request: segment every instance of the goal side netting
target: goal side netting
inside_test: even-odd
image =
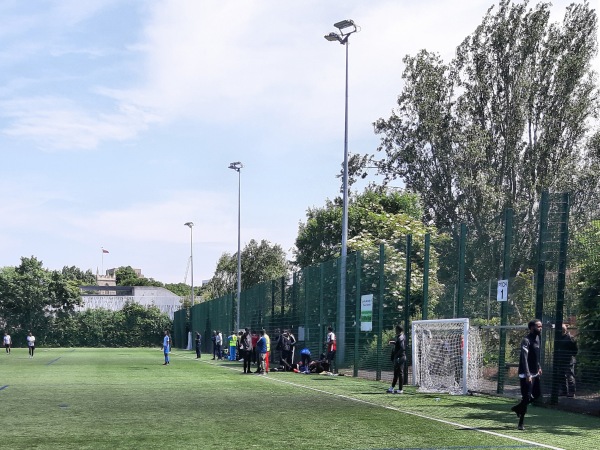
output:
[[[466,394],[470,391],[479,391],[482,378],[482,344],[478,328],[470,327],[468,319],[441,319],[439,320],[424,320],[412,322],[412,362],[413,384],[418,386],[418,392],[462,394]]]

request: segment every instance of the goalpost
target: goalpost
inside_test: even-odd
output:
[[[419,387],[419,392],[447,392],[453,394],[466,394],[470,391],[478,391],[482,377],[482,348],[481,339],[477,328],[469,326],[469,319],[455,319],[425,320],[412,321],[412,364],[413,384]]]

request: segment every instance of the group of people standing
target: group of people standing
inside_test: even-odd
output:
[[[35,335],[34,337],[30,331],[26,338],[29,356],[30,359],[32,359],[34,355],[35,347]],[[9,333],[5,331],[3,341],[6,353],[10,355],[12,347],[13,346],[12,339]]]
[[[222,347],[223,341],[223,337],[222,332],[218,330],[214,330],[211,339],[213,346],[213,360],[217,359],[221,360],[223,356],[223,351]]]
[[[221,330],[214,330],[211,337],[213,348],[213,360],[222,360],[227,352],[227,359],[231,361],[243,360],[243,373],[268,373],[270,368],[271,338],[264,329],[257,331],[246,328],[238,333],[232,332],[225,343]],[[289,329],[280,330],[276,329],[274,352],[275,358],[282,370],[292,371],[294,366],[294,356],[297,339]],[[336,337],[332,327],[328,327],[325,344],[326,350],[322,357],[323,366],[331,370],[334,364],[337,347]],[[196,332],[196,347],[197,359],[201,354],[201,338],[200,333]],[[310,362],[310,351],[303,349],[309,352],[301,356],[307,367]],[[228,351],[224,353],[223,348],[227,342]]]
[[[222,332],[218,330],[214,330],[211,335],[213,360],[221,360],[225,358],[230,361],[242,360],[244,363],[244,373],[252,373],[251,368],[252,363],[256,365],[256,369],[255,373],[261,373],[268,370],[268,352],[270,352],[270,339],[265,330],[258,332],[251,332],[248,327],[237,333],[234,331],[226,338],[227,342],[224,341]],[[201,335],[197,331],[196,336],[196,349],[197,359],[201,358]],[[265,368],[261,368],[261,354],[266,352],[265,361]],[[224,350],[225,344],[228,344],[226,350]]]

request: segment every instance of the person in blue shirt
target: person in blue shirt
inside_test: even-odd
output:
[[[259,354],[259,359],[260,363],[259,370],[257,370],[257,373],[265,373],[266,369],[267,341],[265,335],[266,333],[264,329],[260,331],[260,337],[257,343],[256,347]]]
[[[309,364],[310,366],[311,358],[311,353],[309,349],[307,348],[303,348],[300,353],[301,355],[301,360],[304,374],[305,373],[310,373]]]
[[[170,364],[170,360],[169,356],[171,345],[171,338],[168,330],[164,330],[163,346],[162,344],[164,355],[165,361],[163,365],[168,365]]]

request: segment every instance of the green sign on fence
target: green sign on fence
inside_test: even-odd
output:
[[[372,331],[372,314],[373,298],[373,294],[366,295],[361,295],[361,314],[360,318],[361,322],[361,331]]]

